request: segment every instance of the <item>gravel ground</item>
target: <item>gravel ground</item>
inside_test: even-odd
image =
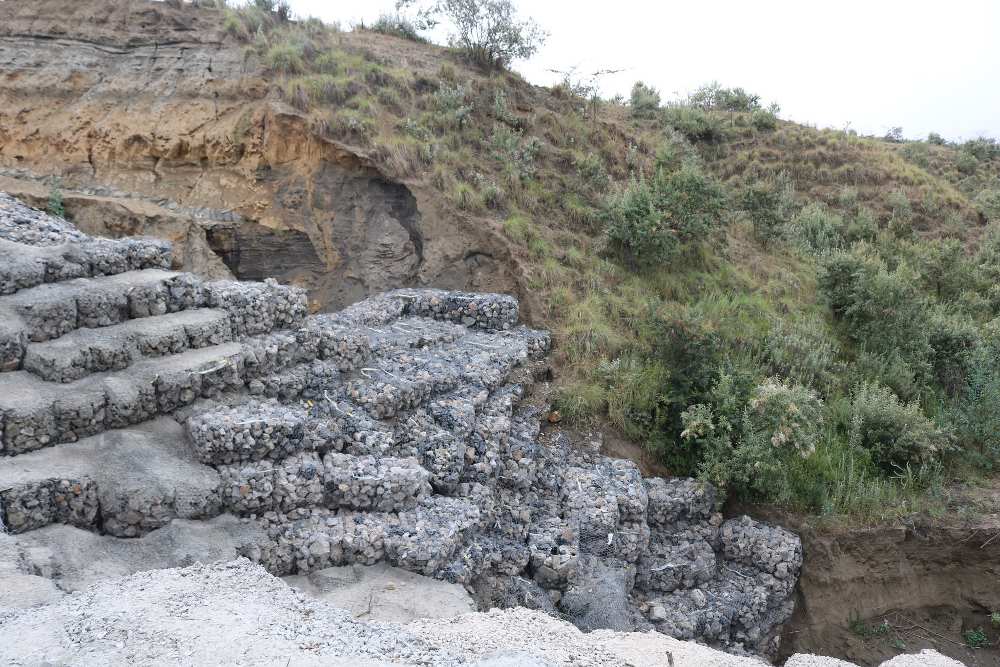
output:
[[[572,665],[576,667],[762,667],[763,661],[726,654],[692,643],[679,641],[657,633],[580,632],[576,627],[539,612],[521,608],[469,614],[449,619],[422,619],[404,626],[364,622],[324,602],[302,596],[258,566],[244,559],[211,566],[197,564],[186,568],[151,571],[101,583],[47,605],[24,610],[0,611],[0,663],[15,665],[109,665],[132,664],[183,665],[414,665],[522,667],[537,665]],[[918,656],[899,656],[882,667],[961,667],[959,663],[926,652]],[[788,664],[794,667],[842,667],[850,663],[797,655]]]

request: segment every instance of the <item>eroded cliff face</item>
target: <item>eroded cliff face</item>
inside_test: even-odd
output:
[[[454,219],[441,210],[434,193],[415,183],[392,180],[365,152],[324,138],[274,93],[256,63],[247,61],[238,45],[223,40],[217,13],[148,2],[42,0],[27,3],[0,2],[0,173],[5,191],[42,204],[57,177],[67,213],[88,233],[105,235],[148,234],[173,240],[181,267],[212,277],[230,275],[243,279],[275,278],[309,288],[314,309],[338,308],[386,288],[419,285],[466,289],[519,292],[503,240],[488,228]]]

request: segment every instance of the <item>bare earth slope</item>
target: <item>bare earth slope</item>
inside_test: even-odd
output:
[[[272,277],[312,288],[312,300],[317,307],[340,307],[387,288],[431,283],[444,287],[516,291],[513,279],[498,257],[505,249],[488,230],[438,215],[432,195],[386,176],[364,152],[318,136],[299,113],[278,99],[256,63],[245,61],[240,45],[223,41],[218,12],[171,8],[162,3],[44,0],[28,3],[0,2],[0,183],[4,190],[40,204],[48,188],[39,179],[60,176],[67,210],[86,232],[105,235],[152,234],[174,241],[180,267],[218,278],[229,272],[242,280]]]

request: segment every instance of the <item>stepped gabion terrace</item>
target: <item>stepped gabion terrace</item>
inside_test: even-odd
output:
[[[655,629],[682,639],[694,638],[735,651],[772,651],[774,629],[789,616],[801,559],[800,540],[789,532],[742,517],[723,520],[713,488],[689,479],[643,479],[634,463],[603,457],[559,432],[540,433],[542,407],[531,397],[534,383],[545,376],[549,334],[519,325],[517,301],[510,296],[404,288],[367,299],[338,313],[309,315],[304,291],[274,283],[207,282],[172,270],[170,246],[150,239],[98,240],[0,193],[0,515],[25,571],[53,577],[66,590],[93,579],[87,549],[99,549],[109,572],[178,566],[200,559],[245,556],[277,575],[303,573],[336,565],[390,563],[409,571],[464,584],[484,607],[523,605],[561,615],[584,629]]]

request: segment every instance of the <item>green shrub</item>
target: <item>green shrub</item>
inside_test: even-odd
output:
[[[927,302],[918,289],[918,277],[903,263],[890,272],[883,262],[864,248],[857,247],[848,252],[835,252],[820,267],[819,288],[834,314],[845,325],[848,335],[857,343],[876,353],[897,352],[916,369],[925,362],[930,353],[927,326]]]
[[[692,165],[687,165],[671,175],[659,170],[652,179],[633,180],[625,189],[611,197],[606,207],[606,234],[610,248],[629,262],[639,265],[649,265],[670,259],[683,244],[703,240],[721,226],[726,197],[721,184]]]
[[[969,140],[963,143],[961,147],[963,151],[971,155],[980,161],[987,161],[995,159],[1000,159],[1000,143],[995,139],[987,137],[980,137],[975,139]]]
[[[313,62],[312,68],[317,74],[336,75],[341,71],[341,58],[335,51],[328,51],[317,55]]]
[[[467,183],[460,182],[456,184],[451,196],[452,201],[456,207],[462,210],[471,211],[478,210],[480,201],[477,195],[475,188]]]
[[[634,84],[631,92],[630,103],[630,111],[633,117],[647,119],[654,118],[659,111],[661,100],[659,92],[654,88],[639,81]]]
[[[599,365],[597,373],[607,390],[607,414],[612,423],[621,429],[627,436],[637,439],[642,438],[653,426],[657,412],[664,400],[663,391],[668,384],[670,374],[659,362],[630,357],[606,360]]]
[[[362,144],[370,143],[376,132],[376,128],[369,114],[363,114],[350,110],[343,110],[334,115],[330,123],[330,130],[334,136],[349,138]]]
[[[526,180],[531,178],[535,175],[536,163],[541,147],[541,141],[535,137],[524,137],[523,133],[500,123],[495,123],[489,141],[490,145],[495,157],[505,165],[511,173],[517,174],[520,180]]]
[[[395,36],[400,38],[422,43],[426,43],[428,41],[420,35],[418,27],[409,19],[399,14],[383,14],[367,29],[373,32],[382,34]]]
[[[901,150],[903,157],[910,162],[922,168],[928,168],[930,161],[930,152],[927,144],[918,141],[906,143]]]
[[[927,243],[918,243],[913,246],[914,262],[926,290],[939,301],[954,301],[971,284],[973,277],[973,268],[966,258],[964,245],[956,239],[945,239]]]
[[[843,242],[842,231],[845,227],[843,217],[819,203],[810,203],[801,210],[785,228],[785,235],[791,243],[806,252],[818,255],[826,255],[841,246]]]
[[[236,13],[232,11],[228,11],[223,23],[223,29],[226,34],[239,40],[244,42],[249,41],[250,36],[244,23]]]
[[[976,649],[989,647],[990,643],[987,635],[980,626],[980,628],[965,630],[962,635],[967,646],[972,649]]]
[[[820,320],[812,319],[791,321],[777,318],[773,328],[766,338],[766,352],[768,360],[768,367],[772,373],[784,376],[802,385],[828,391],[836,382],[838,373],[842,370],[837,360],[838,351],[835,339],[831,333]]]
[[[950,412],[950,421],[953,425],[960,444],[967,452],[976,454],[982,467],[993,470],[1000,466],[1000,439],[996,438],[1000,430],[1000,410],[996,410],[1000,402],[1000,352],[995,345],[980,345],[969,356],[968,371],[964,378],[964,384]]]
[[[606,403],[606,392],[599,384],[588,382],[570,383],[562,388],[557,389],[553,403],[553,407],[560,413],[565,420],[571,423],[592,423],[604,410]]]
[[[751,118],[751,125],[759,131],[772,131],[777,129],[777,124],[778,118],[774,113],[768,110],[757,110],[752,113]]]
[[[58,217],[65,217],[65,210],[63,198],[61,181],[58,179],[54,179],[50,186],[46,209],[49,214]]]
[[[785,176],[773,179],[752,181],[743,188],[738,202],[741,209],[746,212],[752,223],[755,236],[765,247],[781,235],[792,199],[790,182]]]
[[[285,96],[297,107],[304,111],[309,105],[328,106],[337,106],[342,105],[356,96],[363,90],[353,79],[345,81],[326,74],[317,74],[308,76],[296,77],[288,81],[285,87]],[[306,103],[298,102],[302,99],[306,99]]]
[[[300,45],[289,43],[283,43],[271,47],[267,52],[265,56],[265,62],[267,67],[272,71],[280,74],[289,75],[302,74],[305,70],[305,65],[303,59],[303,51]]]
[[[472,105],[467,102],[467,90],[463,85],[441,85],[434,94],[434,103],[439,115],[439,119],[443,121],[445,127],[459,129],[464,128],[472,113],[473,109]]]
[[[520,244],[527,245],[534,238],[538,235],[538,230],[529,219],[521,215],[512,215],[503,222],[503,230],[506,236],[512,240]]]
[[[525,124],[521,119],[510,107],[507,92],[502,88],[497,88],[494,92],[492,114],[495,119],[515,129],[524,130]]]
[[[979,244],[978,250],[973,261],[976,271],[985,283],[1000,283],[1000,224],[990,224],[985,231]]]
[[[690,141],[699,142],[720,142],[724,137],[724,132],[722,119],[711,112],[695,107],[680,105],[669,105],[663,111],[664,120],[666,124],[682,134]]]
[[[980,336],[977,324],[966,315],[958,312],[948,312],[941,308],[935,308],[928,320],[929,343],[931,350],[930,362],[937,382],[949,395],[955,395],[963,387],[972,356],[980,341]]]
[[[503,209],[506,203],[506,193],[500,188],[496,184],[488,183],[481,190],[482,203],[485,208],[497,210]]]
[[[595,188],[604,191],[608,186],[610,181],[602,159],[596,154],[592,152],[583,155],[574,157],[574,165],[582,178]]]
[[[863,384],[856,388],[853,398],[849,438],[852,445],[862,448],[870,453],[874,462],[887,472],[897,472],[910,466],[929,462],[947,449],[950,437],[926,417],[916,403],[901,403],[895,394],[888,388],[872,384]]]
[[[752,392],[739,426],[722,414],[732,409],[721,408],[718,412],[707,404],[697,404],[685,410],[681,417],[684,427],[681,438],[686,445],[703,453],[697,472],[700,477],[717,485],[725,492],[735,492],[739,497],[785,503],[796,500],[793,475],[803,462],[811,458],[820,438],[823,408],[822,403],[814,393],[803,387],[772,379],[757,386]],[[730,403],[736,399],[730,382],[723,376],[716,388],[715,395],[728,394]],[[727,389],[718,385],[729,384]]]
[[[773,447],[793,451],[800,456],[807,457],[815,451],[823,419],[823,403],[813,391],[801,385],[791,384],[779,378],[771,378],[756,387],[751,396],[743,422],[744,428],[763,435]]]
[[[892,143],[901,143],[905,141],[903,133],[903,128],[898,126],[889,128],[883,138],[886,141]]]
[[[868,208],[861,206],[853,217],[848,223],[844,231],[844,239],[848,244],[852,244],[861,241],[870,243],[874,241],[879,232],[879,228],[873,212]]]
[[[888,387],[899,397],[905,401],[917,400],[925,388],[923,366],[918,365],[916,368],[896,350],[885,352],[875,352],[867,350],[863,346],[857,352],[852,362],[848,367],[849,373],[845,383],[851,385],[873,382]],[[922,377],[917,377],[919,370]]]
[[[664,139],[658,147],[656,152],[655,165],[657,169],[664,169],[672,171],[680,167],[686,159],[696,158],[697,154],[691,145],[679,133],[669,128],[665,133]]]
[[[955,158],[955,165],[959,172],[965,175],[972,175],[979,169],[979,160],[972,154],[965,150],[960,150]]]
[[[977,210],[990,222],[1000,222],[1000,186],[983,190],[977,194],[974,200],[974,204]]]
[[[707,110],[715,110],[739,112],[753,112],[761,109],[761,103],[760,96],[749,92],[740,87],[732,88],[724,88],[716,81],[699,88],[688,97],[688,104]]]
[[[927,141],[929,144],[942,146],[947,144],[947,141],[939,134],[935,132],[931,132],[928,136]]]
[[[838,250],[824,258],[819,268],[818,279],[818,286],[822,295],[836,318],[843,318],[848,307],[853,303],[855,286],[862,276],[883,267],[881,261],[869,245],[859,244],[848,250]]]
[[[891,210],[893,220],[898,220],[908,223],[912,218],[912,205],[908,196],[904,190],[894,190],[887,196],[886,203]]]

